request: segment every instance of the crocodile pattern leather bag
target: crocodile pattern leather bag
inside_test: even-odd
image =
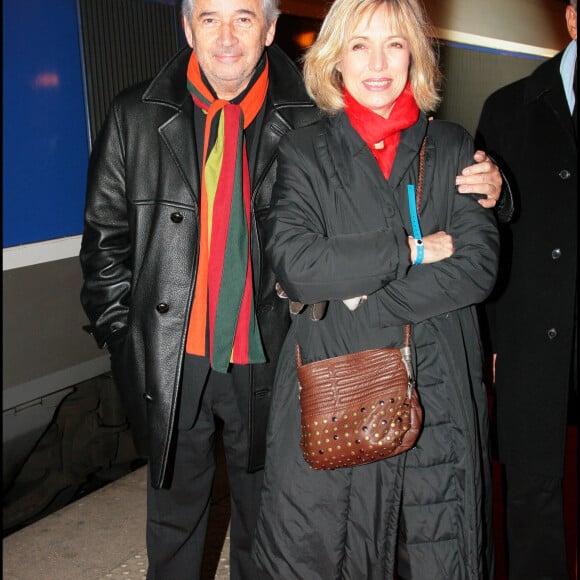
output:
[[[410,360],[407,365],[403,357],[409,347],[372,349],[305,364],[301,362],[298,344],[296,350],[300,388],[301,422],[301,447],[305,460],[313,469],[332,469],[365,464],[402,453],[413,447],[421,428],[423,414],[410,369]]]

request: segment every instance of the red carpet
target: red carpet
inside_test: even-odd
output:
[[[569,427],[567,436],[566,459],[564,478],[564,513],[566,532],[566,540],[570,578],[578,579],[577,571],[578,523],[577,516],[578,512],[577,497],[577,427]],[[494,484],[494,531],[496,550],[496,580],[507,580],[503,525],[504,512],[501,481],[501,465],[495,460],[492,465]]]

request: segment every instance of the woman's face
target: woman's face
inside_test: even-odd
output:
[[[386,118],[389,116],[395,102],[406,86],[407,82],[411,57],[408,39],[392,29],[388,6],[382,3],[378,8],[364,15],[355,26],[342,54],[342,58],[337,67],[342,75],[344,84],[349,93],[363,106]]]

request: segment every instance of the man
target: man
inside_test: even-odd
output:
[[[262,252],[263,229],[276,169],[276,147],[281,134],[313,121],[320,115],[305,92],[299,71],[273,43],[279,0],[184,0],[182,8],[185,33],[190,48],[177,53],[152,82],[127,90],[115,100],[91,156],[81,260],[85,280],[81,297],[98,344],[109,348],[113,373],[129,416],[139,450],[149,461],[147,541],[149,563],[148,580],[199,579],[215,468],[216,421],[221,421],[231,494],[230,570],[232,579],[260,578],[249,557],[261,486],[267,416],[277,357],[289,324],[288,305],[277,297],[274,277]],[[461,192],[479,191],[489,196],[480,202],[488,208],[495,205],[502,182],[496,167],[480,152],[470,174],[461,178]]]
[[[572,40],[565,50],[541,65],[530,76],[496,91],[484,104],[477,135],[477,143],[493,154],[508,175],[519,210],[503,241],[503,273],[499,277],[494,299],[487,307],[495,362],[495,384],[499,457],[505,468],[507,491],[506,509],[509,576],[511,580],[554,579],[568,578],[566,559],[562,499],[562,485],[568,410],[577,412],[577,324],[577,144],[575,106],[577,4],[575,0],[566,7],[566,22]]]

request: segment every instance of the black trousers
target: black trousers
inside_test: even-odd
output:
[[[548,478],[523,471],[514,466],[507,466],[505,471],[506,479],[506,507],[507,541],[509,558],[508,565],[508,575],[510,580],[567,580],[569,576],[567,570],[566,551],[563,510],[562,478]]]
[[[230,579],[235,580],[255,580],[261,577],[254,565],[250,554],[258,510],[258,505],[264,471],[247,473],[248,446],[249,366],[234,365],[231,373],[224,374],[210,371],[207,360],[197,357],[187,357],[184,367],[184,391],[199,391],[198,395],[182,397],[182,404],[199,405],[197,413],[184,412],[183,417],[194,417],[193,424],[188,420],[180,420],[175,449],[173,475],[168,489],[153,489],[149,481],[147,501],[147,545],[149,565],[147,580],[195,580],[200,578],[210,507],[212,486],[216,463],[216,418],[223,420],[223,438],[231,497],[230,544]]]

